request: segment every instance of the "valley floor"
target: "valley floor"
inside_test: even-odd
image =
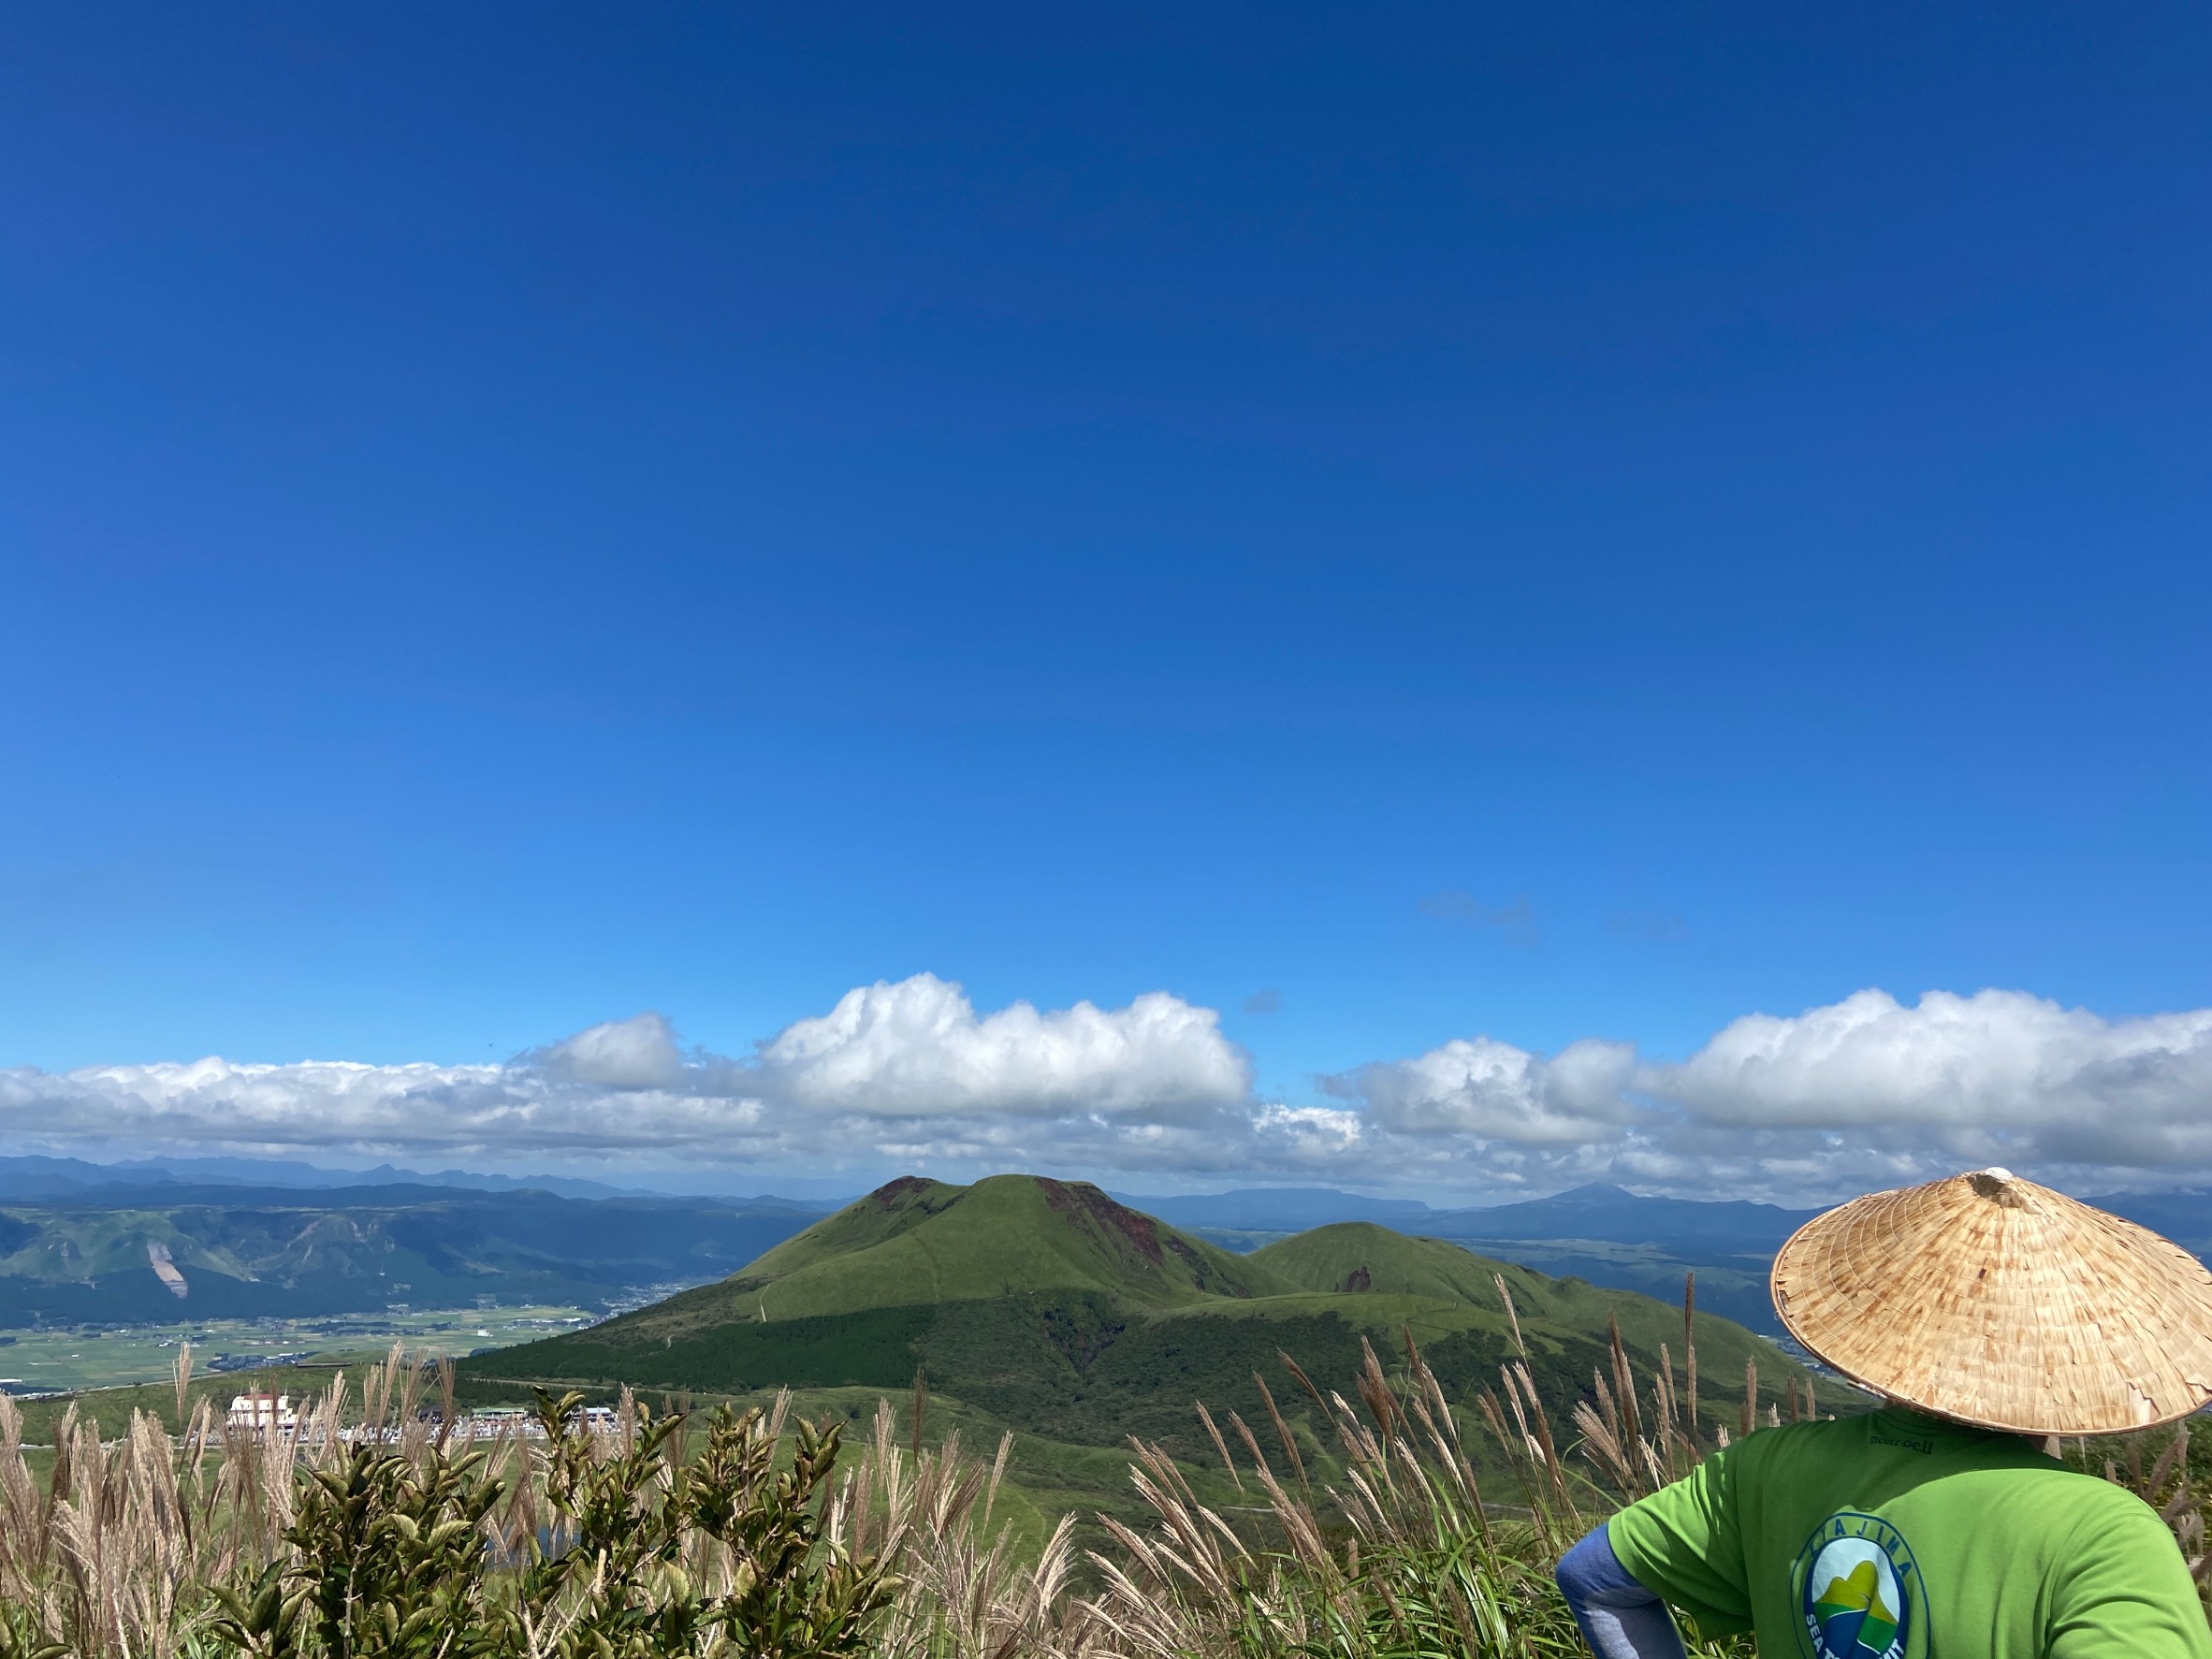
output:
[[[106,1327],[17,1330],[0,1332],[0,1388],[18,1394],[99,1390],[159,1382],[172,1375],[181,1343],[191,1342],[196,1372],[233,1372],[241,1390],[261,1371],[281,1387],[321,1386],[320,1376],[294,1381],[274,1369],[297,1362],[328,1364],[383,1354],[398,1340],[412,1353],[432,1357],[459,1357],[582,1329],[603,1316],[576,1305],[523,1303],[327,1316],[310,1318],[212,1319]]]

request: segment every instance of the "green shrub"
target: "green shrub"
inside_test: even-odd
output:
[[[415,1449],[382,1433],[357,1440],[329,1466],[303,1470],[297,1517],[282,1536],[288,1552],[242,1592],[217,1586],[211,1636],[259,1659],[646,1659],[655,1655],[743,1653],[764,1659],[837,1659],[865,1650],[893,1587],[875,1563],[824,1541],[822,1521],[840,1439],[836,1426],[799,1424],[793,1455],[781,1468],[762,1412],[719,1413],[696,1459],[670,1459],[667,1445],[682,1422],[634,1407],[617,1445],[582,1424],[580,1394],[555,1401],[540,1390],[535,1419],[546,1441],[537,1476],[510,1490],[490,1449],[451,1450],[443,1440]],[[525,1524],[501,1537],[502,1500],[532,1499],[507,1510]]]

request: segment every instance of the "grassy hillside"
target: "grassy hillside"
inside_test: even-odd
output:
[[[1251,1262],[1121,1206],[1093,1186],[1003,1175],[965,1187],[910,1178],[895,1181],[764,1254],[727,1280],[671,1299],[596,1330],[593,1341],[634,1346],[685,1339],[735,1325],[843,1318],[878,1310],[905,1311],[1015,1297],[1102,1295],[1136,1307],[1167,1307],[1217,1298],[1242,1298],[1290,1288]],[[888,1322],[903,1329],[912,1318],[902,1316]]]
[[[1547,1281],[1525,1269],[1475,1256],[1460,1246],[1439,1240],[1408,1236],[1373,1223],[1346,1222],[1315,1229],[1263,1247],[1248,1259],[1301,1290],[1346,1294],[1361,1293],[1421,1297],[1499,1304],[1493,1275],[1504,1274],[1521,1306],[1533,1307]]]
[[[1245,1260],[1121,1205],[1091,1185],[1009,1174],[963,1187],[912,1179],[895,1182],[764,1255],[735,1281],[766,1306],[770,1317],[844,1313],[860,1309],[1062,1290],[1104,1291],[1143,1305],[1167,1306],[1219,1296],[1247,1297],[1283,1288]]]
[[[1314,1230],[1257,1251],[1250,1259],[1307,1290],[1458,1304],[1489,1316],[1503,1312],[1496,1282],[1503,1277],[1532,1341],[1555,1339],[1558,1334],[1601,1335],[1614,1318],[1630,1351],[1653,1361],[1665,1344],[1678,1363],[1682,1360],[1684,1330],[1681,1309],[1646,1295],[1595,1286],[1579,1277],[1551,1277],[1523,1266],[1482,1257],[1448,1240],[1409,1237],[1372,1224],[1346,1223]],[[1755,1360],[1763,1371],[1781,1361],[1780,1351],[1739,1324],[1701,1309],[1695,1319],[1695,1336],[1706,1377],[1731,1382],[1742,1376],[1746,1361]],[[1435,1318],[1434,1313],[1407,1308],[1398,1317],[1418,1327]]]
[[[1680,1372],[1683,1317],[1666,1303],[1478,1258],[1453,1244],[1357,1223],[1322,1228],[1240,1259],[1132,1211],[1087,1186],[1008,1175],[964,1187],[910,1179],[894,1183],[766,1253],[733,1277],[571,1335],[481,1356],[462,1365],[472,1394],[484,1399],[529,1381],[713,1394],[774,1388],[903,1390],[921,1369],[934,1390],[993,1421],[1068,1444],[1115,1448],[1136,1433],[1199,1460],[1208,1455],[1191,1403],[1265,1419],[1255,1373],[1273,1378],[1301,1436],[1307,1405],[1280,1361],[1287,1352],[1316,1377],[1353,1375],[1363,1340],[1392,1355],[1410,1333],[1444,1382],[1463,1397],[1494,1382],[1518,1344],[1495,1284],[1501,1273],[1511,1289],[1539,1393],[1564,1414],[1608,1361],[1608,1321],[1616,1318],[1631,1353],[1649,1365],[1667,1343]],[[1804,1374],[1768,1344],[1724,1319],[1700,1315],[1696,1332],[1709,1414],[1732,1420],[1748,1360],[1756,1360],[1768,1394]]]
[[[1481,1255],[1504,1258],[1552,1275],[1574,1274],[1608,1287],[1671,1300],[1678,1295],[1686,1272],[1695,1271],[1701,1305],[1768,1335],[1782,1331],[1768,1296],[1767,1275],[1774,1253],[1792,1231],[1815,1213],[1740,1201],[1708,1201],[1645,1197],[1594,1183],[1543,1199],[1477,1209],[1439,1210],[1414,1201],[1379,1200],[1327,1189],[1268,1189],[1157,1200],[1157,1215],[1226,1247],[1247,1252],[1321,1226],[1345,1221],[1370,1221],[1421,1236],[1444,1239]]]

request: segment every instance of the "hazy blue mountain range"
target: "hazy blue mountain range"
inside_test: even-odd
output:
[[[161,1158],[104,1165],[67,1157],[0,1157],[0,1324],[101,1322],[175,1317],[178,1308],[146,1252],[152,1244],[168,1248],[196,1314],[361,1312],[401,1300],[418,1307],[530,1297],[599,1305],[640,1286],[707,1281],[725,1273],[837,1207],[834,1201],[680,1197],[574,1178],[323,1169],[305,1163],[240,1158]],[[1778,1332],[1765,1283],[1774,1250],[1816,1210],[1643,1196],[1594,1183],[1555,1195],[1502,1205],[1450,1208],[1317,1187],[1246,1189],[1201,1196],[1122,1196],[1134,1208],[1230,1251],[1246,1254],[1317,1227],[1366,1221],[1592,1284],[1676,1301],[1692,1271],[1704,1306],[1761,1332]],[[2204,1255],[2212,1254],[2212,1195],[2180,1191],[2113,1196],[2094,1201]]]
[[[1302,1187],[1242,1189],[1218,1194],[1166,1196],[1115,1193],[1114,1198],[1183,1230],[1205,1231],[1259,1231],[1284,1235],[1342,1221],[1371,1221],[1386,1225],[1427,1227],[1441,1212],[1419,1201],[1381,1199],[1328,1188]]]
[[[1329,1189],[1259,1189],[1201,1197],[1132,1198],[1128,1201],[1232,1250],[1254,1250],[1315,1227],[1363,1220],[1420,1236],[1448,1240],[1478,1253],[1517,1261],[1545,1273],[1667,1300],[1680,1299],[1687,1273],[1696,1273],[1700,1301],[1712,1310],[1756,1331],[1772,1334],[1781,1329],[1769,1302],[1766,1278],[1774,1253],[1798,1225],[1819,1212],[1737,1201],[1709,1201],[1637,1196],[1616,1186],[1591,1184],[1550,1197],[1494,1206],[1444,1209],[1408,1201],[1373,1199]]]
[[[0,1205],[0,1327],[171,1320],[182,1317],[300,1317],[382,1309],[398,1302],[419,1308],[535,1301],[601,1308],[639,1288],[699,1283],[724,1275],[819,1218],[821,1208],[775,1200],[746,1202],[663,1197],[574,1198],[531,1189],[499,1192],[400,1185],[315,1189],[183,1185],[175,1181],[134,1187],[114,1186]]]
[[[1441,1209],[1415,1201],[1377,1199],[1325,1188],[1251,1189],[1198,1197],[1128,1197],[1125,1200],[1177,1226],[1203,1230],[1253,1230],[1288,1234],[1341,1221],[1366,1220],[1399,1228],[1415,1227],[1430,1236],[1545,1239],[1579,1238],[1626,1244],[1691,1244],[1736,1250],[1777,1249],[1796,1228],[1818,1213],[1739,1201],[1698,1201],[1638,1196],[1614,1185],[1590,1184],[1556,1195],[1497,1206]]]

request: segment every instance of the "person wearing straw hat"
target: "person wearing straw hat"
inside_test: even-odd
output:
[[[1557,1576],[1587,1639],[1602,1659],[1679,1659],[1684,1651],[1667,1605],[1687,1613],[1702,1636],[1754,1632],[1762,1659],[2212,1659],[2212,1637],[2191,1572],[2164,1521],[2132,1492],[2058,1461],[2057,1437],[2130,1432],[2176,1421],[2212,1402],[2212,1273],[2159,1235],[1996,1168],[1844,1203],[1800,1228],[1776,1258],[1771,1281],[1776,1310],[1793,1337],[1835,1371],[1885,1399],[1871,1414],[1765,1429],[1712,1455],[1689,1476],[1621,1511],[1564,1557]]]

